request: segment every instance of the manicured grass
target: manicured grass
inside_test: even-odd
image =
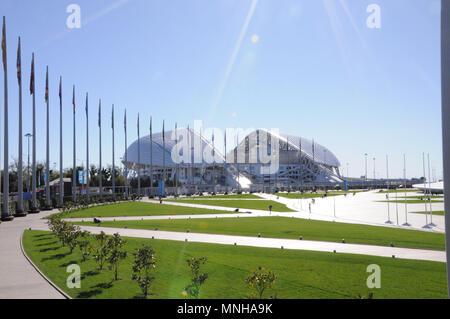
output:
[[[275,193],[274,195],[292,199],[300,199],[319,198],[323,197],[324,193],[325,192],[319,192],[317,193]],[[338,191],[340,192],[335,191],[331,191],[327,193],[327,196],[336,196],[348,194],[349,194],[350,197],[354,192],[350,191]],[[355,193],[362,192],[360,191],[355,191]]]
[[[366,295],[370,292],[374,292],[374,298],[447,298],[445,263],[396,259],[370,256],[262,248],[131,238],[126,238],[129,256],[119,264],[119,281],[112,281],[113,273],[106,268],[101,271],[97,270],[97,264],[91,259],[81,264],[81,255],[77,249],[70,256],[66,247],[61,248],[57,239],[49,232],[27,230],[24,234],[23,243],[27,254],[46,276],[72,297],[77,298],[141,298],[141,292],[136,282],[131,280],[132,253],[143,244],[149,244],[156,252],[157,264],[155,270],[151,298],[183,298],[182,291],[189,282],[189,272],[186,261],[190,257],[207,257],[209,261],[200,269],[209,275],[200,292],[200,298],[216,298],[221,299],[244,298],[250,291],[245,282],[246,277],[260,266],[273,271],[277,277],[275,288],[278,298],[354,298],[359,294]],[[75,263],[81,266],[82,277],[80,289],[69,289],[66,285],[67,276],[66,267]],[[369,264],[378,264],[381,268],[381,289],[367,289],[366,281],[369,274],[366,270]],[[265,296],[270,296],[273,291],[268,291]]]
[[[252,236],[255,237],[260,233],[262,237],[299,239],[302,235],[304,240],[311,240],[339,242],[343,239],[348,243],[367,244],[389,246],[392,241],[398,247],[422,248],[440,250],[445,250],[445,234],[420,231],[373,226],[321,221],[284,217],[242,217],[233,218],[166,220],[124,221],[103,221],[101,226],[110,227],[145,229],[153,229],[186,232],[189,228],[189,232]],[[90,223],[77,223],[84,225],[94,225]]]
[[[187,203],[192,204],[206,205],[215,206],[228,207],[244,209],[251,209],[264,210],[269,211],[269,205],[272,205],[272,211],[279,212],[294,212],[285,205],[274,201],[266,200],[210,200],[194,199],[196,200],[188,199],[174,199],[172,200],[166,200],[166,201]]]
[[[177,215],[215,214],[227,213],[228,214],[233,212],[227,211],[199,208],[186,207],[170,205],[166,205],[157,203],[137,202],[127,202],[123,203],[113,204],[92,207],[87,209],[68,213],[58,213],[63,218],[104,217],[142,216],[154,216]]]
[[[433,211],[433,213],[432,211],[433,215],[439,215],[444,216],[444,211]],[[411,213],[426,214],[430,214],[429,210],[428,212],[420,211],[422,212],[413,212]]]

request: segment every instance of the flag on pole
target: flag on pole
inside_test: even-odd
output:
[[[101,127],[101,100],[99,101],[98,116],[98,127]]]
[[[140,130],[139,125],[139,114],[138,112],[137,123],[137,133],[139,136],[140,133],[140,131],[139,128]]]
[[[59,98],[61,102],[62,99],[62,77],[60,77],[59,90]]]
[[[72,100],[73,106],[73,111],[74,115],[76,113],[76,109],[75,96],[75,86],[73,86],[73,102]]]
[[[35,87],[34,83],[35,79],[33,78],[35,77],[34,72],[34,55],[33,53],[31,67],[30,84],[30,95],[34,94],[34,85]]]
[[[17,58],[17,77],[19,85],[21,84],[21,41],[20,36],[18,41]]]
[[[45,102],[48,103],[49,99],[49,92],[48,77],[48,67],[47,65],[46,77],[46,81],[45,96]]]
[[[2,40],[1,44],[2,50],[2,55],[3,67],[6,72],[6,65],[7,61],[6,54],[6,26],[5,17],[3,17],[3,21],[2,36]]]
[[[86,103],[85,107],[86,117],[88,120],[88,93],[86,93]]]
[[[165,125],[165,123],[163,120],[163,128],[162,133],[163,143],[165,140],[165,127],[164,129]]]
[[[126,124],[127,120],[126,119],[126,110],[125,108],[124,119],[124,130],[125,134],[127,130]]]
[[[114,129],[114,106],[112,107],[111,120],[111,128]]]

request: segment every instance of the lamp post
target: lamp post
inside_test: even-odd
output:
[[[367,158],[368,154],[367,153],[363,154],[365,155],[365,181],[367,181]]]

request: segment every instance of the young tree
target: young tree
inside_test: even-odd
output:
[[[120,260],[126,258],[127,254],[127,251],[120,250],[122,249],[126,242],[122,239],[118,233],[115,233],[112,237],[108,239],[108,241],[107,245],[109,248],[109,254],[107,258],[108,263],[111,264],[109,268],[113,270],[114,274],[114,280],[117,281],[118,279],[118,269]]]
[[[87,231],[82,231],[80,234],[79,238],[77,243],[79,248],[82,255],[82,262],[86,261],[88,256],[90,255],[92,248],[91,250],[90,239],[90,233]]]
[[[251,275],[246,278],[246,282],[252,289],[256,290],[256,294],[252,293],[247,297],[254,298],[263,299],[263,294],[265,290],[272,288],[275,283],[276,277],[274,273],[270,270],[266,271],[263,267],[259,267],[257,271],[253,271]]]
[[[78,226],[66,223],[66,227],[64,227],[64,233],[63,238],[64,236],[64,241],[68,246],[70,250],[71,255],[73,251],[78,244],[77,238],[80,236],[81,232],[80,227]]]
[[[100,232],[102,233],[94,235],[94,239],[96,243],[96,244],[93,248],[93,257],[97,262],[99,265],[99,270],[103,270],[103,265],[106,258],[109,253],[110,249],[108,245],[107,238],[106,234],[102,231]]]
[[[156,265],[155,251],[149,246],[144,245],[142,248],[137,249],[137,252],[133,254],[135,258],[133,268],[132,280],[136,280],[146,298],[148,296],[151,283],[154,279],[154,277],[150,275],[150,270],[155,269]]]
[[[185,293],[189,296],[194,298],[198,298],[201,286],[205,281],[208,277],[208,273],[200,273],[200,266],[206,263],[207,259],[206,257],[197,258],[193,257],[187,260],[188,265],[191,270],[192,277],[191,282],[185,289]]]

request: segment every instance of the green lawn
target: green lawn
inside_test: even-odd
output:
[[[433,215],[439,215],[444,216],[444,211],[433,211],[433,213],[432,211]],[[420,211],[422,212],[413,212],[411,213],[426,214],[430,214],[429,210],[428,212]]]
[[[140,298],[141,294],[137,283],[131,280],[132,253],[143,244],[150,244],[156,252],[157,264],[154,272],[153,295],[149,298],[183,298],[182,291],[189,282],[189,271],[185,260],[191,257],[207,257],[208,261],[201,269],[208,273],[208,277],[200,292],[200,298],[215,298],[222,299],[245,298],[249,291],[244,279],[260,265],[275,272],[277,277],[275,288],[278,298],[355,298],[358,294],[367,295],[371,290],[374,294],[374,298],[447,298],[445,263],[396,259],[358,255],[261,248],[132,238],[126,238],[129,255],[119,266],[119,281],[112,281],[113,276],[110,270],[97,271],[97,263],[90,259],[82,264],[80,252],[76,249],[70,256],[68,248],[61,247],[57,239],[49,232],[27,230],[24,234],[23,242],[26,253],[45,275],[72,297],[79,298]],[[76,262],[82,270],[81,289],[68,289],[66,283],[68,274],[66,270],[67,266]],[[365,269],[371,264],[378,264],[381,268],[381,288],[369,290],[366,284],[368,274]],[[266,296],[270,296],[273,291],[268,291]]]
[[[266,200],[219,200],[185,199],[174,199],[172,200],[166,200],[166,201],[187,203],[194,204],[214,206],[229,207],[242,209],[246,209],[269,210],[269,205],[273,205],[272,211],[279,212],[294,212],[285,205],[274,201]]]
[[[61,217],[65,218],[102,217],[112,217],[135,216],[150,216],[179,215],[213,214],[233,213],[229,211],[215,210],[210,209],[186,207],[143,202],[123,202],[125,203],[111,204],[91,207],[87,209],[68,213],[59,213]]]
[[[103,221],[101,226],[110,227],[145,229],[153,229],[186,232],[189,228],[189,232],[252,236],[256,237],[260,233],[262,237],[298,239],[302,235],[304,240],[311,240],[339,242],[345,239],[347,243],[368,244],[387,246],[392,242],[399,247],[423,248],[428,249],[445,250],[445,234],[393,228],[322,221],[285,217],[240,217],[242,218],[194,219],[172,220],[117,221]],[[77,224],[92,225],[91,221]]]

